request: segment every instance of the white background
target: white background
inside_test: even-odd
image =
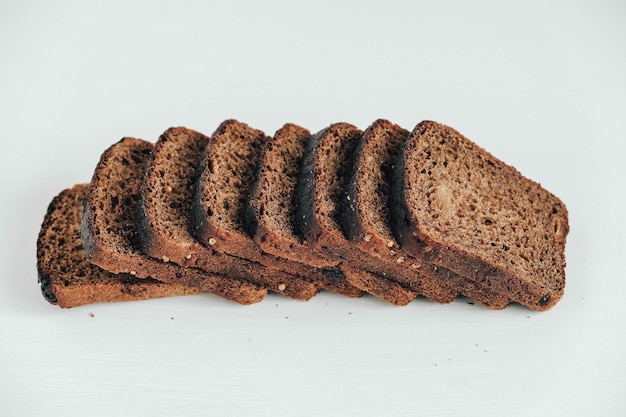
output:
[[[626,132],[626,6],[620,1],[341,2],[337,1],[294,2],[142,1],[138,2],[2,1],[0,8],[0,158],[2,201],[0,208],[0,415],[5,416],[199,416],[330,416],[365,415],[430,416],[626,416],[626,332],[624,215],[626,211],[624,155]],[[315,131],[340,120],[365,128],[376,118],[387,118],[409,129],[425,118],[449,124],[566,201],[570,214],[566,295],[553,310],[539,314],[517,305],[495,312],[461,299],[444,307],[420,298],[405,308],[392,307],[371,297],[353,300],[323,293],[306,304],[271,295],[257,305],[242,307],[210,295],[63,309],[47,304],[38,289],[34,243],[47,206],[56,193],[76,183],[87,182],[102,151],[126,134],[154,141],[169,126],[183,125],[209,134],[226,118],[237,118],[270,134],[289,121]]]

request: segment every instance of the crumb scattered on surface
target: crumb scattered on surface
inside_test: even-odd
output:
[[[93,317],[91,318],[95,317],[94,313],[92,312],[91,312],[89,313],[89,317]]]

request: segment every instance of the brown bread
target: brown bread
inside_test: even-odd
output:
[[[362,132],[352,125],[345,123],[336,123],[312,137],[305,151],[299,182],[297,195],[298,199],[296,221],[297,229],[312,249],[320,252],[326,256],[333,257],[350,267],[345,269],[347,279],[351,284],[380,298],[398,305],[405,305],[408,293],[423,294],[425,289],[416,274],[406,274],[405,270],[390,263],[382,262],[376,257],[366,255],[346,239],[341,227],[343,212],[347,207],[346,191]],[[394,299],[379,289],[393,287],[401,287],[410,291],[404,293],[402,297]],[[358,276],[354,271],[367,271],[367,279]],[[394,281],[394,285],[385,282],[389,280]],[[444,301],[452,301],[453,296]],[[379,282],[372,286],[375,280]]]
[[[192,232],[201,243],[214,250],[258,262],[271,270],[286,272],[292,275],[291,280],[273,279],[267,283],[269,289],[279,291],[285,291],[296,286],[306,291],[301,299],[308,299],[318,291],[323,274],[305,265],[264,252],[253,239],[246,220],[246,206],[255,180],[263,149],[269,138],[262,132],[234,120],[229,120],[222,123],[214,133],[209,141],[200,164],[200,173],[192,205],[191,215],[193,225]],[[320,278],[314,278],[313,274],[320,274]]]
[[[426,120],[416,127],[405,144],[395,171],[397,204],[394,231],[403,248],[416,256],[422,256],[461,275],[472,279],[482,287],[506,296],[508,300],[522,304],[536,310],[546,310],[554,306],[563,295],[565,284],[565,263],[564,248],[569,228],[567,211],[563,202],[536,183],[526,178],[515,169],[496,158],[450,127]]]
[[[323,288],[346,296],[355,297],[361,296],[363,292],[348,283],[341,269],[336,267],[339,261],[312,250],[294,231],[294,222],[297,183],[304,149],[311,135],[308,130],[293,124],[285,124],[268,142],[262,156],[257,180],[252,189],[251,197],[247,205],[247,217],[256,242],[265,252],[322,269],[326,277],[320,281]]]
[[[153,147],[152,143],[132,138],[124,138],[104,152],[95,170],[85,199],[81,230],[83,245],[88,258],[93,263],[113,273],[126,273],[141,278],[151,277],[163,282],[171,282],[200,288],[241,304],[250,304],[262,300],[267,291],[253,284],[208,273],[199,269],[182,267],[164,258],[160,260],[149,257],[140,251],[139,241],[135,225],[140,188],[145,167]]]
[[[400,278],[406,274],[413,274],[423,282],[424,293],[439,301],[451,300],[461,293],[493,308],[500,308],[506,305],[505,300],[488,289],[479,290],[465,278],[451,272],[403,250],[396,241],[390,226],[390,190],[393,172],[400,149],[409,136],[408,131],[386,120],[376,121],[365,131],[356,151],[356,159],[353,172],[347,184],[346,205],[347,209],[343,210],[342,227],[352,245],[367,254],[380,260],[407,269],[405,274],[399,274]]]
[[[198,287],[191,287],[178,284],[167,284],[151,279],[140,279],[129,274],[112,274],[87,261],[80,234],[80,225],[83,207],[83,200],[89,185],[81,184],[63,191],[53,199],[49,206],[41,227],[37,243],[37,268],[42,293],[49,302],[65,309],[95,303],[127,301],[173,296],[195,294],[202,290]]]
[[[141,187],[137,226],[139,242],[144,253],[159,259],[165,259],[183,266],[200,268],[206,271],[256,284],[265,288],[270,283],[275,283],[272,289],[297,299],[307,299],[316,293],[307,282],[303,287],[296,281],[281,290],[280,283],[294,281],[291,276],[282,271],[271,270],[256,262],[233,256],[214,250],[199,243],[191,234],[190,213],[198,166],[209,139],[200,133],[180,127],[168,129],[157,142],[148,161]]]

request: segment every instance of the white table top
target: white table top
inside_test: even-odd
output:
[[[626,256],[624,215],[626,211],[624,153],[626,95],[625,6],[618,2],[438,2],[430,5],[407,2],[255,2],[145,1],[109,3],[4,1],[0,9],[0,178],[4,197],[0,212],[0,416],[128,416],[149,415],[285,416],[372,415],[433,416],[626,415],[626,279],[621,262]],[[210,295],[89,306],[63,310],[44,301],[37,285],[35,242],[47,205],[55,194],[76,183],[88,182],[101,152],[124,135],[153,140],[169,126],[183,125],[209,134],[226,118],[236,118],[270,134],[289,121],[315,131],[340,120],[365,128],[377,118],[387,118],[409,129],[425,118],[451,125],[564,200],[570,212],[566,295],[553,310],[541,314],[516,305],[494,312],[463,298],[444,306],[420,299],[405,307],[392,307],[370,296],[352,300],[324,292],[306,304],[272,295],[257,305],[242,307]]]

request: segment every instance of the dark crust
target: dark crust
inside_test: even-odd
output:
[[[46,261],[47,256],[45,252],[44,243],[46,229],[50,227],[53,221],[52,217],[58,206],[63,196],[69,192],[66,190],[53,198],[48,207],[41,226],[36,246],[37,260],[38,282],[40,286],[42,294],[46,300],[52,304],[58,304],[58,299],[52,285],[52,273],[49,266]]]
[[[460,247],[436,241],[419,228],[417,218],[412,215],[406,201],[407,197],[408,179],[406,175],[407,152],[411,144],[410,140],[405,143],[398,162],[395,173],[395,184],[393,193],[397,198],[393,205],[396,209],[393,225],[394,233],[404,249],[417,257],[423,257],[429,261],[446,268],[475,282],[480,286],[489,288],[495,293],[508,298],[511,301],[522,304],[534,310],[544,311],[553,307],[563,296],[564,285],[551,289],[536,285],[532,280],[521,277],[512,276],[509,272],[492,265]],[[426,121],[419,124],[412,133],[412,137],[416,137],[428,129],[443,126],[434,122]],[[567,234],[567,212],[563,204],[563,216]],[[505,164],[492,157],[499,163]]]
[[[40,284],[42,294],[47,301],[52,304],[58,304],[58,300],[56,295],[52,286],[52,280],[51,276],[41,271],[38,271],[38,281]]]

